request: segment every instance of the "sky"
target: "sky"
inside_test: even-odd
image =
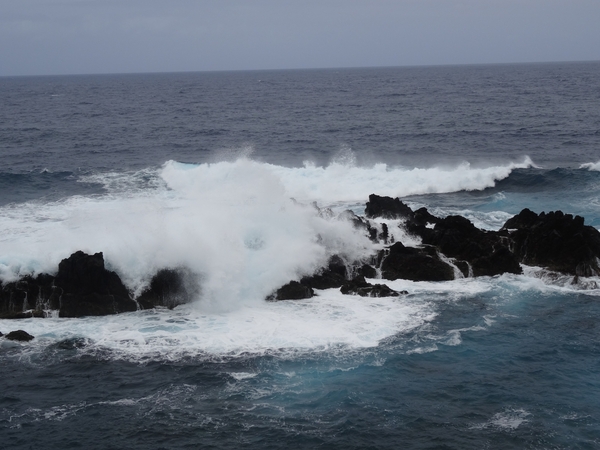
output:
[[[70,0],[0,0],[0,76],[70,74],[316,68],[499,63],[600,60],[600,0]]]

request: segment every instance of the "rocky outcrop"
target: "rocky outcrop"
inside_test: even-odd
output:
[[[399,199],[370,195],[364,214],[371,218],[404,219],[406,230],[422,239],[423,244],[434,247],[439,254],[451,259],[452,263],[466,276],[493,276],[505,273],[522,274],[520,263],[542,267],[555,272],[581,277],[600,275],[600,231],[590,226],[585,226],[583,218],[558,211],[538,214],[526,209],[507,221],[500,231],[487,231],[476,228],[468,219],[461,216],[435,217],[424,208],[413,211]],[[389,255],[380,255],[382,274],[384,278],[394,277],[411,279],[436,280],[447,279],[447,273],[442,262],[427,247],[407,249],[395,244],[388,249]]]
[[[150,285],[141,295],[139,303],[134,299],[117,274],[106,269],[102,252],[91,255],[78,251],[60,262],[56,276],[41,274],[36,277],[26,276],[20,280],[0,285],[0,318],[17,319],[36,317],[45,317],[47,311],[58,311],[59,317],[100,316],[135,311],[139,308],[146,309],[162,306],[172,308],[180,304],[191,301],[199,290],[190,279],[189,272],[183,269],[162,269],[152,279]]]
[[[397,219],[401,218],[412,217],[413,213],[412,209],[397,198],[382,196],[372,194],[369,196],[369,200],[366,204],[365,213],[366,218],[373,218],[380,217],[386,219]]]
[[[403,279],[415,281],[446,281],[454,279],[454,269],[440,258],[434,246],[425,246],[418,248],[404,246],[401,242],[397,242],[387,249],[382,251],[383,253],[381,267],[382,278],[390,280]]]
[[[404,218],[406,230],[422,239],[423,244],[434,247],[441,254],[453,260],[452,264],[460,270],[463,276],[492,276],[504,273],[522,274],[518,258],[509,249],[511,242],[507,233],[479,230],[467,219],[461,216],[435,217],[424,208],[414,211],[398,199],[371,195],[364,213],[372,216],[376,213],[385,218]],[[454,278],[454,270],[430,249],[426,247],[407,250],[399,246],[392,252],[393,245],[389,252],[392,259],[382,266],[382,277],[394,276],[419,281],[441,281]],[[450,267],[453,276],[448,279],[448,271],[445,266]],[[375,203],[376,207],[368,206]],[[424,267],[414,267],[420,265]]]
[[[60,262],[58,273],[54,280],[54,284],[60,291],[60,304],[59,313],[60,317],[99,316],[133,311],[137,311],[137,305],[116,273],[105,269],[103,254],[98,252],[92,256],[79,251]]]
[[[537,214],[525,208],[517,215],[507,221],[501,229],[509,233],[512,252],[524,264],[543,267],[550,270],[577,276],[595,276],[600,275],[599,259],[600,255],[600,232],[593,227],[584,225],[584,221],[582,217],[564,213],[560,211]]]
[[[479,230],[471,221],[461,216],[435,217],[425,207],[414,211],[399,199],[371,194],[363,218],[347,210],[336,217],[348,220],[376,244],[374,254],[366,260],[349,263],[336,255],[332,256],[325,266],[311,275],[290,282],[275,291],[268,300],[294,300],[310,298],[319,290],[335,288],[346,294],[375,297],[399,295],[385,284],[369,284],[365,278],[406,279],[416,281],[448,281],[459,277],[493,276],[505,273],[522,274],[520,263],[542,267],[549,270],[578,277],[600,276],[600,231],[585,225],[582,217],[564,214],[560,211],[537,214],[527,209],[507,221],[500,231]],[[106,269],[102,252],[91,255],[78,251],[60,262],[56,276],[41,274],[35,277],[26,276],[17,281],[0,284],[0,318],[20,318],[43,317],[48,310],[58,311],[60,317],[98,316],[158,307],[173,307],[190,301],[199,295],[198,277],[184,268],[159,270],[138,298],[134,299],[117,274]],[[369,219],[402,219],[402,227],[422,240],[422,245],[408,247],[399,242],[394,243],[394,232],[381,220]],[[336,216],[331,210],[317,208],[317,214],[326,219]]]
[[[427,228],[421,235],[424,244],[433,245],[443,254],[458,261],[465,261],[471,266],[473,276],[492,276],[506,273],[521,274],[522,270],[517,257],[509,251],[510,240],[501,233],[481,230],[477,228],[467,219],[461,216],[449,216],[437,221],[432,229]]]

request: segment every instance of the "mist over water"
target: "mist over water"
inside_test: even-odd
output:
[[[596,448],[600,442],[600,385],[597,381],[599,280],[558,277],[536,267],[524,267],[524,274],[460,279],[444,283],[373,280],[409,294],[393,298],[362,298],[327,289],[304,301],[266,302],[264,298],[284,283],[313,273],[335,254],[349,261],[363,260],[380,250],[341,214],[348,209],[362,215],[369,193],[400,197],[413,208],[424,206],[437,216],[462,214],[480,228],[496,230],[525,206],[537,212],[557,210],[584,216],[587,224],[600,228],[600,173],[597,156],[600,80],[597,63],[388,69],[26,78],[0,79],[0,151],[0,281],[7,282],[28,274],[56,271],[59,262],[75,251],[103,252],[108,269],[116,271],[131,292],[140,293],[160,268],[187,268],[198,293],[193,302],[176,307],[101,317],[0,320],[0,332],[21,328],[36,336],[28,345],[0,339],[0,446],[8,448],[316,448]],[[395,221],[385,221],[395,239],[412,246],[420,243]]]

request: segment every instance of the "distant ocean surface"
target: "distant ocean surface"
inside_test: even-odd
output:
[[[362,215],[369,193],[399,197],[413,207],[426,206],[434,215],[462,214],[484,229],[496,229],[526,206],[536,212],[558,210],[584,216],[587,224],[600,229],[600,63],[545,64],[0,78],[0,281],[8,282],[27,274],[55,271],[59,262],[75,251],[103,252],[108,268],[117,272],[131,292],[140,292],[159,268],[185,267],[197,274],[201,293],[195,302],[169,310],[149,310],[104,317],[0,320],[0,333],[22,328],[36,337],[30,344],[0,339],[0,448],[7,449],[293,449],[600,449],[600,288],[590,280],[586,289],[565,277],[545,277],[529,266],[523,275],[471,278],[439,283],[396,280],[386,284],[410,294],[395,298],[361,298],[326,289],[310,300],[267,302],[263,298],[287,281],[315,271],[334,253],[360,259],[377,248],[336,214],[348,209]],[[394,236],[408,244],[419,242],[392,223]],[[332,208],[333,218],[320,217],[304,205]]]

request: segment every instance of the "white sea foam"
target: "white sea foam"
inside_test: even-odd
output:
[[[72,197],[59,203],[45,204],[31,203],[4,207],[0,216],[0,225],[4,232],[0,242],[0,276],[5,280],[15,279],[25,273],[55,270],[59,261],[74,251],[103,252],[109,268],[116,270],[130,288],[138,291],[159,268],[185,266],[199,275],[205,308],[225,309],[236,306],[239,302],[261,302],[270,292],[290,280],[312,272],[324,264],[331,254],[342,254],[351,259],[361,258],[371,250],[370,241],[354,229],[349,221],[319,217],[314,208],[293,202],[281,180],[263,164],[241,158],[233,163],[193,166],[169,162],[161,170],[162,186],[153,189],[113,192],[101,197]],[[108,182],[112,186],[123,185],[111,175]]]
[[[526,156],[522,162],[481,168],[475,168],[466,162],[451,168],[415,168],[391,167],[385,164],[376,164],[371,167],[362,167],[354,165],[352,160],[341,162],[335,161],[325,167],[319,167],[307,161],[303,168],[290,168],[268,165],[270,169],[282,179],[290,195],[302,199],[312,199],[327,203],[339,201],[365,201],[371,193],[395,197],[402,197],[410,195],[455,192],[465,190],[480,190],[494,186],[496,181],[507,178],[514,169],[531,167],[534,163]]]
[[[580,167],[580,169],[587,169],[591,171],[600,171],[600,161],[599,161],[595,163],[590,162],[590,163],[581,164]]]
[[[203,313],[192,305],[185,305],[172,310],[149,310],[111,316],[76,319],[23,319],[18,325],[36,337],[22,350],[36,352],[64,339],[85,338],[87,343],[82,351],[95,353],[109,350],[112,357],[141,361],[148,360],[176,360],[186,356],[207,357],[237,357],[248,354],[276,353],[283,357],[304,352],[326,351],[331,352],[374,347],[384,338],[416,328],[435,317],[435,311],[427,300],[402,297],[398,298],[366,298],[342,295],[338,290],[327,290],[311,300],[279,302],[264,302],[221,313]],[[14,326],[14,322],[0,319],[0,329],[7,330]]]

